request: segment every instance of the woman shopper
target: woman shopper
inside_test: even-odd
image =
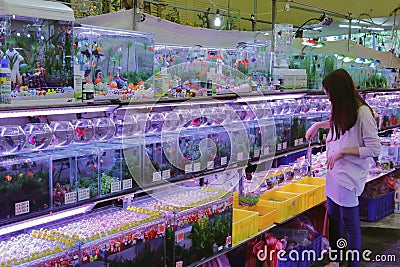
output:
[[[357,250],[359,257],[352,258],[350,253],[345,253],[341,255],[350,255],[348,259],[339,257],[340,253],[332,254],[329,266],[339,266],[339,260],[347,260],[350,267],[360,266],[361,250],[361,233],[359,215],[358,198],[364,190],[369,167],[369,158],[379,156],[381,146],[376,123],[373,116],[373,111],[357,92],[351,76],[343,69],[338,69],[326,76],[322,83],[325,92],[331,103],[331,109],[330,120],[316,123],[309,128],[305,137],[310,141],[318,132],[319,127],[329,129],[326,143],[327,155],[326,167],[327,171],[325,193],[327,197],[327,207],[329,222],[329,239],[332,252],[343,248],[343,244],[337,242],[347,234],[347,250]]]

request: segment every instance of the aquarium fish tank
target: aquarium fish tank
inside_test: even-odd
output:
[[[190,46],[184,46],[165,44],[155,44],[154,49],[154,69],[155,73],[160,72],[164,68],[170,67],[190,61],[189,54]]]
[[[270,41],[266,41],[263,43],[250,44],[246,44],[240,45],[237,49],[236,60],[234,64],[234,67],[245,74],[250,76],[253,83],[259,90],[267,89],[270,73],[269,74],[270,64],[270,58],[269,60],[271,46]]]
[[[134,206],[160,212],[165,216],[166,222],[166,252],[167,266],[191,266],[202,259],[210,257],[221,251],[228,250],[232,245],[232,206],[233,198],[231,194],[222,191],[209,188],[203,188],[202,190],[183,188],[177,188],[170,190],[164,190],[154,194],[154,198],[144,197],[135,202]]]
[[[19,219],[37,213],[44,212],[50,209],[50,186],[49,182],[50,178],[51,166],[50,158],[48,156],[32,155],[27,154],[26,156],[2,157],[0,161],[0,201],[1,205],[0,212],[0,225],[12,222],[14,220]]]
[[[0,5],[0,10],[7,13],[0,13],[1,40],[0,47],[0,57],[8,60],[11,73],[11,93],[2,96],[3,104],[18,103],[24,103],[29,100],[34,100],[42,104],[44,100],[54,103],[67,103],[72,101],[74,97],[73,80],[73,28],[74,14],[72,9],[60,3],[45,1],[28,2],[21,0],[1,0]]]
[[[75,25],[74,30],[74,37],[73,41],[74,53],[73,57],[74,61],[75,79],[80,80],[83,84],[83,89],[88,84],[93,85],[95,92],[94,100],[100,99],[114,99],[129,100],[143,97],[144,92],[143,83],[153,75],[154,45],[154,37],[152,34],[123,30],[84,25]]]

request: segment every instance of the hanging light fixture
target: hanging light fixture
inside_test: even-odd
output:
[[[343,62],[347,63],[350,62],[354,61],[354,56],[347,56],[343,58]]]
[[[338,60],[342,60],[345,56],[342,54],[334,54],[334,55],[337,59]]]
[[[354,59],[354,62],[360,64],[364,63],[365,59],[357,57],[357,58]]]
[[[214,26],[216,27],[220,27],[222,23],[221,16],[220,18],[219,12],[220,12],[218,8],[216,11],[216,15],[214,19]]]

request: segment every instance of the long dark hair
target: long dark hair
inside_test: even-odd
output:
[[[358,113],[358,108],[363,105],[366,105],[372,110],[356,90],[353,80],[347,71],[343,69],[337,69],[326,76],[322,83],[331,103],[330,131],[332,132],[332,140],[335,132],[335,140],[340,139],[340,136],[353,127],[356,122]]]

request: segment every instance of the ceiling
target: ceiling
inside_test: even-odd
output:
[[[277,23],[289,23],[294,25],[294,27],[299,27],[308,20],[314,18],[318,18],[325,13],[327,17],[333,19],[333,23],[329,26],[325,26],[317,20],[311,21],[302,27],[306,30],[303,35],[306,37],[318,37],[325,36],[346,35],[349,31],[349,18],[351,18],[351,30],[352,34],[356,33],[379,32],[385,30],[392,30],[392,25],[397,23],[396,28],[399,28],[400,18],[400,9],[396,10],[400,5],[400,1],[388,0],[354,0],[350,1],[346,0],[324,1],[309,0],[293,1],[278,1],[277,6]]]
[[[316,34],[328,36],[326,35],[346,34],[349,30],[345,28],[338,29],[338,25],[348,23],[348,18],[351,18],[354,24],[364,23],[364,26],[383,27],[390,30],[393,23],[393,17],[398,14],[395,21],[398,26],[400,23],[400,0],[317,0],[277,0],[276,9],[277,11],[276,22],[284,24],[292,24],[296,27],[298,27],[311,18],[319,18],[323,13],[334,20],[334,24],[326,29],[316,32]],[[242,17],[250,17],[251,14],[256,14],[256,19],[266,22],[272,22],[272,0],[245,0],[202,0],[211,4],[212,11],[217,8],[226,12],[229,5],[229,10],[239,10]],[[257,30],[265,30],[271,28],[271,24],[258,22],[257,25]],[[246,22],[242,24],[247,30],[251,30],[251,22]],[[178,0],[166,0],[166,2],[178,2]],[[363,31],[364,29],[357,29],[353,32]],[[192,1],[186,0],[188,5]]]

